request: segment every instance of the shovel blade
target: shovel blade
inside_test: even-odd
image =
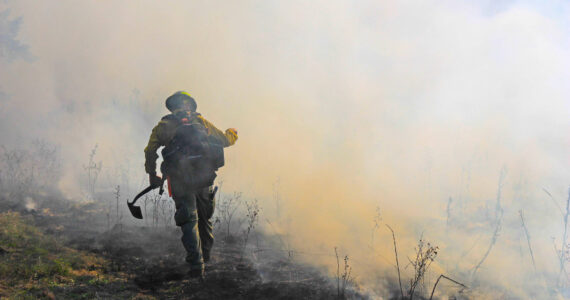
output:
[[[128,203],[128,207],[133,217],[137,218],[138,219],[143,219],[142,212],[141,208],[138,206],[134,206],[134,204]]]
[[[146,188],[138,194],[132,202],[129,202],[127,199],[127,204],[132,216],[138,219],[143,219],[142,212],[140,207],[134,205],[138,199],[148,192],[152,190],[154,188],[153,186],[149,186]]]

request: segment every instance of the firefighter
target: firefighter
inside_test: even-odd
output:
[[[162,152],[164,161],[161,167],[162,175],[167,177],[167,181],[169,192],[175,202],[176,210],[174,218],[177,226],[181,226],[182,234],[182,243],[187,253],[186,260],[190,267],[189,276],[204,278],[204,263],[209,261],[211,251],[214,241],[211,218],[214,212],[214,192],[212,186],[216,168],[223,165],[223,148],[233,145],[237,139],[237,130],[230,128],[223,132],[196,112],[197,104],[193,97],[187,92],[181,91],[175,93],[166,99],[166,107],[172,113],[164,116],[158,124],[153,129],[145,150],[145,169],[149,176],[150,186],[157,187],[163,184],[162,178],[157,175],[156,168],[157,151],[161,146],[165,146]],[[212,143],[219,146],[222,153],[222,162],[212,168],[198,169],[187,164],[180,163],[181,157],[185,158],[194,156],[175,152],[195,146],[189,146],[197,137],[184,137],[186,127],[192,130],[198,129],[197,133],[203,132]]]

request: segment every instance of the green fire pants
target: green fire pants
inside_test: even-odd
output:
[[[169,178],[169,189],[175,202],[176,210],[174,217],[177,226],[180,226],[183,234],[181,239],[184,247],[187,253],[186,261],[190,264],[191,269],[204,269],[204,258],[209,260],[210,252],[214,242],[212,221],[210,220],[214,212],[215,204],[212,194],[212,187],[208,187],[196,190],[190,190],[186,189],[183,181],[176,178]]]

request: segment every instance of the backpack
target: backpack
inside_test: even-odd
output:
[[[224,160],[223,145],[212,136],[208,135],[208,131],[201,120],[194,114],[181,113],[165,116],[178,124],[173,137],[162,151],[162,156],[164,160],[161,166],[161,172],[169,176],[176,176],[182,179],[186,186],[190,189],[197,189],[206,187],[212,185],[216,175],[216,171],[224,165]]]

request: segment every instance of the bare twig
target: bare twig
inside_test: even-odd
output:
[[[120,187],[118,184],[115,189],[114,196],[115,194],[116,206],[116,220],[115,224],[118,224],[119,222],[119,207],[120,191]]]
[[[554,203],[558,209],[562,217],[564,217],[564,213],[558,202],[554,199],[551,193],[543,187],[542,189],[549,197]]]
[[[352,268],[349,264],[349,259],[348,255],[344,255],[344,265],[342,275],[340,272],[340,261],[337,247],[334,247],[337,266],[337,271],[336,275],[337,279],[337,299],[346,299],[346,291],[349,286],[353,283],[353,279],[351,274]]]
[[[218,211],[221,218],[221,221],[225,228],[226,234],[226,240],[229,240],[231,236],[232,220],[240,204],[240,200],[243,193],[234,192],[233,196],[225,197],[221,200],[218,207]]]
[[[448,280],[458,285],[463,287],[464,288],[468,288],[467,286],[461,283],[446,276],[442,274],[441,274],[436,281],[433,288],[429,299],[431,300],[432,299],[437,286],[441,278],[447,279]]]
[[[382,218],[380,208],[378,205],[376,208],[376,214],[373,219],[373,223],[374,223],[371,234],[371,242],[370,247],[373,252],[374,250],[374,237],[375,233],[378,229],[379,228],[382,221]]]
[[[497,193],[496,209],[495,214],[496,219],[495,220],[495,229],[492,236],[490,245],[482,258],[479,262],[473,269],[471,277],[474,277],[477,271],[487,258],[490,253],[496,242],[500,232],[503,215],[503,210],[501,204],[501,195],[503,184],[506,174],[506,169],[503,167],[500,174]]]
[[[392,234],[393,239],[394,247],[396,262],[396,267],[398,275],[399,285],[402,299],[404,299],[404,296],[401,282],[401,278],[399,262],[397,249],[396,242],[395,234],[392,228],[387,224],[386,225],[391,232]]]
[[[564,254],[559,251],[556,245],[555,239],[553,237],[553,246],[556,254],[559,260],[560,259],[564,259]],[[570,279],[564,265],[563,266],[562,271],[566,277],[567,280],[570,280]]]
[[[519,210],[519,214],[521,219],[521,223],[524,230],[527,241],[528,246],[530,255],[531,257],[534,270],[536,273],[536,266],[534,256],[531,245],[530,240],[530,236],[524,220],[524,215],[523,210]]]
[[[95,193],[95,188],[98,177],[101,171],[102,165],[101,160],[99,163],[95,162],[95,157],[98,146],[96,143],[89,156],[88,165],[82,167],[86,170],[87,174],[87,189],[88,197],[93,198]]]
[[[342,299],[346,298],[346,290],[348,286],[352,284],[352,279],[351,274],[352,268],[349,264],[349,259],[348,255],[345,255],[344,260],[344,268],[342,276],[342,282],[341,295],[340,295]]]
[[[246,229],[243,230],[243,236],[244,244],[242,252],[240,257],[240,261],[242,261],[247,245],[250,232],[255,228],[259,215],[260,210],[257,199],[255,199],[251,202],[247,201],[245,203],[247,210],[247,214],[246,216],[248,225]]]
[[[490,253],[496,242],[500,232],[501,228],[502,215],[502,211],[501,209],[501,214],[498,220],[497,221],[495,229],[493,235],[491,239],[491,242],[487,250],[482,258],[479,262],[474,268],[471,275],[473,278],[480,267],[484,262]]]
[[[447,218],[446,221],[446,229],[448,229],[451,216],[451,206],[453,199],[450,197],[449,197],[446,209]]]
[[[568,218],[570,214],[570,188],[569,188],[567,201],[566,204],[566,211],[564,215],[564,227],[562,243],[560,259],[560,271],[558,277],[558,284],[559,282],[560,276],[564,268],[565,258],[564,260],[565,256],[564,254],[566,253],[568,247],[567,242],[567,234],[568,222]]]
[[[421,237],[418,244],[418,246],[416,249],[416,257],[414,261],[409,261],[414,268],[414,277],[410,281],[410,287],[408,292],[409,300],[413,299],[415,290],[429,268],[431,264],[435,259],[438,253],[438,246],[433,246],[428,242],[426,243]]]
[[[338,253],[337,248],[336,246],[334,249],[335,250],[335,254],[337,263],[337,297],[340,297],[340,265]]]
[[[500,214],[502,218],[503,211],[501,203],[501,200],[502,188],[504,184],[504,180],[506,176],[506,172],[507,172],[505,167],[503,167],[500,172],[499,182],[498,185],[496,201],[495,217],[496,221],[498,219]]]

